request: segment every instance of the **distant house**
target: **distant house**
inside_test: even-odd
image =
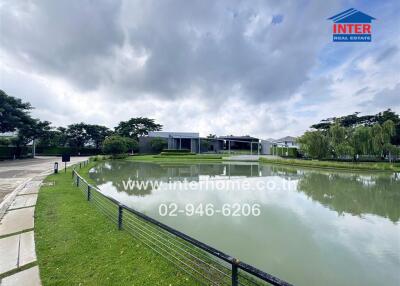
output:
[[[271,149],[274,145],[274,139],[267,139],[265,140],[261,140],[261,154],[264,155],[270,155],[272,154]]]
[[[296,137],[288,136],[281,138],[273,141],[276,146],[281,147],[291,147],[298,148],[299,146],[296,141]]]
[[[14,132],[8,132],[0,133],[0,137],[11,138],[16,137],[18,133],[16,131]]]
[[[139,153],[152,153],[151,145],[151,141],[156,138],[159,138],[165,141],[168,149],[184,149],[189,150],[194,153],[198,153],[200,148],[200,140],[199,133],[189,132],[173,132],[157,131],[149,132],[147,136],[143,136],[139,138]]]

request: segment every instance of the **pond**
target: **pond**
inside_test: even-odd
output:
[[[400,285],[400,174],[392,173],[338,171],[329,171],[253,163],[216,163],[176,164],[113,161],[101,163],[91,170],[90,175],[103,193],[195,238],[291,283],[298,285],[381,285]],[[158,182],[154,184],[144,184],[148,182]]]

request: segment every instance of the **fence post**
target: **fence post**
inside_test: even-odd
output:
[[[75,170],[73,168],[72,173],[72,179],[73,179],[75,174]]]
[[[122,229],[123,215],[123,207],[120,203],[118,206],[118,229],[120,230]]]
[[[90,185],[88,185],[87,192],[87,200],[90,201],[91,197],[91,189]]]
[[[232,286],[236,286],[240,285],[238,283],[238,268],[237,264],[239,263],[239,260],[235,258],[234,258],[232,262]]]
[[[80,178],[78,175],[77,178],[76,186],[79,187]]]
[[[79,168],[83,167],[81,165],[81,161],[79,164]]]

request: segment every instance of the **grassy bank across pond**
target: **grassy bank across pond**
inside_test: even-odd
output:
[[[400,172],[400,163],[374,162],[360,162],[356,163],[350,162],[321,161],[317,160],[311,160],[289,159],[278,159],[260,158],[260,163],[268,163],[285,165],[296,166],[317,168],[332,169],[364,170],[387,171]]]
[[[190,154],[191,155],[141,155],[131,156],[126,159],[127,160],[133,161],[150,162],[163,162],[167,163],[182,162],[222,162],[222,160],[223,156],[218,154],[198,154],[194,155]]]
[[[119,231],[116,225],[103,215],[92,205],[88,204],[83,195],[72,183],[71,170],[68,170],[66,174],[62,172],[56,175],[51,175],[45,179],[45,184],[41,187],[35,212],[35,233],[36,249],[41,278],[43,285],[161,285],[198,285],[188,275],[178,270],[174,266],[133,237],[124,231]],[[88,171],[92,164],[79,170],[82,174]]]

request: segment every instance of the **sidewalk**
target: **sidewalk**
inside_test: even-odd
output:
[[[41,284],[35,248],[34,231],[34,212],[39,190],[43,180],[53,172],[51,163],[46,171],[40,173],[28,178],[11,193],[6,198],[0,205],[5,212],[4,217],[0,212],[0,286],[15,286],[19,285],[30,286],[37,286]],[[70,165],[88,159],[83,157],[69,164]]]
[[[17,193],[13,201],[6,212],[0,223],[0,277],[3,277],[0,281],[0,286],[17,285],[33,285],[31,286],[41,285],[38,266],[36,264],[36,257],[34,237],[34,210],[41,182],[47,175],[41,175],[33,178],[24,184]]]

